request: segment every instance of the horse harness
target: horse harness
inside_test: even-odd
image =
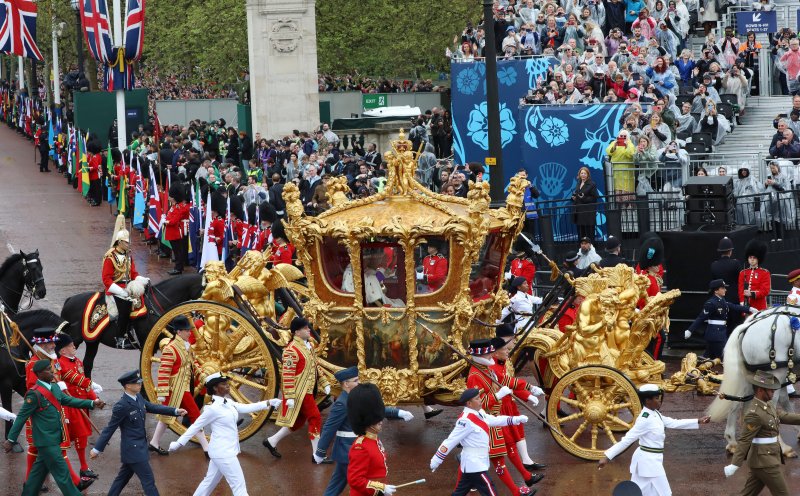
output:
[[[757,322],[771,318],[770,336],[769,363],[752,365],[745,362],[745,367],[748,371],[753,372],[760,370],[768,371],[786,367],[788,370],[784,385],[796,383],[797,377],[793,369],[795,365],[794,358],[795,349],[794,345],[797,332],[800,328],[800,315],[787,310],[783,310],[779,307],[771,311],[759,312],[748,324],[746,329],[740,335],[740,340],[742,339],[751,326]],[[790,329],[791,337],[786,361],[776,361],[775,338],[778,319],[782,315],[789,317],[790,321]],[[741,353],[741,342],[739,347]]]
[[[20,296],[23,299],[27,298],[28,301],[24,308],[20,305],[14,310],[0,297],[0,303],[4,308],[8,308],[13,314],[30,309],[32,306],[34,301],[34,297],[33,293],[37,284],[44,281],[44,277],[42,275],[33,281],[28,281],[29,269],[28,264],[38,263],[39,262],[38,258],[33,258],[29,260],[22,256],[21,261],[23,265],[23,275],[24,287],[23,291],[17,291],[4,283],[0,283],[4,288],[13,293]]]

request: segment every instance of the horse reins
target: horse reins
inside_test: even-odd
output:
[[[44,277],[40,277],[31,282],[27,281],[27,277],[29,273],[27,265],[29,263],[39,262],[36,258],[28,260],[23,257],[21,260],[23,267],[23,277],[24,285],[22,291],[18,291],[10,287],[4,283],[0,283],[1,286],[14,294],[19,295],[21,300],[25,299],[29,300],[25,306],[17,305],[17,309],[13,313],[29,310],[32,306],[35,299],[34,292],[37,284],[44,281]],[[0,296],[0,303],[2,303],[4,307],[9,307],[4,300]]]
[[[741,351],[741,341],[746,333],[750,329],[752,325],[763,320],[773,317],[770,329],[770,345],[769,352],[770,364],[752,365],[748,364],[743,360],[746,369],[750,371],[765,370],[774,370],[785,367],[788,369],[786,379],[783,385],[792,384],[796,381],[796,375],[794,371],[795,362],[793,358],[795,350],[794,346],[796,334],[799,329],[792,325],[791,318],[798,318],[799,316],[790,312],[775,309],[762,316],[754,318],[751,322],[749,322],[746,329],[740,335],[740,353]],[[776,362],[775,337],[777,329],[778,318],[782,315],[790,318],[790,323],[789,327],[791,335],[790,343],[787,352],[787,361]]]

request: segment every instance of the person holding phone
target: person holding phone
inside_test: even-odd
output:
[[[613,188],[614,194],[618,196],[618,201],[629,201],[633,199],[635,189],[634,173],[631,169],[633,168],[633,156],[636,150],[635,146],[630,139],[628,130],[622,129],[614,140],[606,147],[606,152],[612,165]]]

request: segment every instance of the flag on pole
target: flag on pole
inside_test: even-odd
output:
[[[31,58],[37,60],[44,60],[38,47],[36,41],[37,6],[35,2],[28,0],[3,0],[0,4],[0,52]]]
[[[86,149],[85,139],[78,129],[78,154],[81,171],[81,188],[82,196],[87,197],[89,191],[90,185],[88,160]]]
[[[229,256],[229,245],[231,241],[235,239],[232,228],[230,202],[230,197],[227,198],[225,226],[224,231],[222,259],[225,263],[226,270],[231,271],[234,265],[232,257]]]
[[[198,179],[196,189],[194,184],[191,185],[191,195],[189,215],[189,221],[187,237],[188,241],[188,261],[189,265],[196,265],[199,260],[198,257],[201,246],[199,234],[202,224],[201,206],[200,197],[200,187]]]
[[[149,171],[149,199],[148,222],[148,231],[151,237],[155,236],[159,233],[160,227],[160,207],[157,186],[153,169],[151,164]]]
[[[118,210],[119,214],[126,215],[128,208],[128,195],[123,193],[127,190],[127,185],[128,179],[126,175],[122,175],[120,179],[120,190],[118,206]]]
[[[138,157],[135,158],[136,166],[136,176],[135,189],[134,202],[133,225],[141,228],[144,223],[145,199],[145,194],[140,165]]]
[[[80,12],[81,16],[81,23],[86,43],[92,56],[95,60],[104,64],[111,63],[112,47],[109,18],[106,0],[80,0],[81,6]]]
[[[145,7],[145,0],[128,0],[127,5],[128,5],[127,14],[125,20],[124,36],[125,58],[129,62],[137,60],[141,57],[143,51],[144,35]]]
[[[208,261],[219,261],[217,248],[215,244],[209,240],[209,230],[211,226],[212,219],[211,210],[211,191],[209,190],[205,207],[205,214],[204,229],[202,255],[197,269],[202,271]]]

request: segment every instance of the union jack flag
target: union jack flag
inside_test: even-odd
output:
[[[37,7],[33,1],[27,0],[0,0],[0,52],[42,60],[42,55],[38,48],[36,41],[36,29]]]
[[[128,62],[138,60],[141,56],[143,51],[144,35],[145,0],[128,0],[128,8],[125,20],[125,31],[124,36],[125,58]]]
[[[159,233],[161,228],[160,221],[160,206],[158,190],[152,165],[151,165],[149,170],[150,180],[149,179],[150,187],[148,217],[148,230],[151,236],[155,236]]]
[[[81,15],[81,21],[86,41],[93,58],[97,61],[108,64],[114,62],[111,60],[112,52],[112,45],[110,33],[110,26],[107,6],[105,0],[81,0],[82,4]]]

